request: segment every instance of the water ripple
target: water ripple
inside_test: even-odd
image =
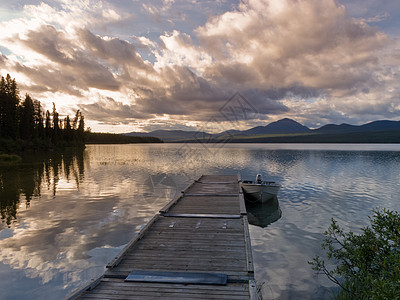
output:
[[[3,183],[0,196],[3,222],[0,228],[0,274],[11,274],[24,280],[13,281],[3,277],[0,283],[0,294],[7,298],[7,291],[17,291],[20,298],[40,299],[42,294],[51,294],[60,299],[81,283],[101,273],[109,259],[118,252],[153,215],[192,180],[203,174],[240,174],[245,179],[253,179],[257,173],[262,173],[265,178],[280,182],[282,187],[279,197],[279,213],[266,227],[250,226],[257,280],[267,283],[263,286],[264,298],[318,299],[327,297],[332,289],[331,283],[322,277],[316,277],[307,263],[315,254],[322,254],[320,247],[324,232],[333,216],[345,229],[357,230],[368,223],[368,216],[376,206],[400,211],[400,157],[399,146],[365,145],[327,145],[237,144],[225,145],[221,148],[210,145],[186,144],[162,144],[156,145],[91,145],[83,152],[70,157],[57,155],[49,159],[10,170],[0,170],[0,177]],[[255,218],[262,218],[257,212],[253,212]],[[35,286],[35,295],[31,291],[31,286]]]

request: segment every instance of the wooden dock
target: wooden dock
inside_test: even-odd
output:
[[[245,205],[240,186],[240,177],[228,175],[203,175],[163,208],[107,266],[107,270],[102,276],[71,295],[68,299],[231,299],[257,299],[251,247]]]

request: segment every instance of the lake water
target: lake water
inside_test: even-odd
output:
[[[0,167],[0,207],[1,211],[0,238],[0,299],[60,299],[86,281],[101,274],[107,264],[157,211],[186,186],[202,174],[241,174],[243,179],[253,179],[258,172],[266,178],[280,182],[282,186],[277,202],[261,208],[249,208],[250,230],[257,282],[262,285],[263,299],[318,299],[331,297],[334,287],[323,275],[317,276],[307,262],[317,254],[322,254],[320,247],[324,232],[333,216],[345,230],[357,231],[368,224],[368,217],[376,207],[400,210],[400,145],[264,144],[228,144],[214,145],[188,144],[142,144],[138,145],[89,145],[85,150],[52,154],[47,157],[29,157],[18,167]]]

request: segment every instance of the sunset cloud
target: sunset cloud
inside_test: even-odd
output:
[[[80,105],[80,107],[85,116],[86,116],[90,119],[97,120],[103,120],[103,123],[113,124],[117,123],[121,123],[128,124],[132,121],[136,119],[146,119],[150,117],[150,115],[140,112],[136,111],[135,106],[131,105],[124,104],[115,100],[110,97],[99,97],[94,103],[90,104],[84,104]]]
[[[400,95],[397,85],[400,59],[398,37],[392,29],[386,34],[390,21],[400,10],[400,6],[389,1],[374,15],[370,14],[374,1],[369,1],[363,10],[360,2],[325,0],[282,1],[256,0],[204,2],[166,1],[134,2],[130,4],[107,1],[75,1],[63,0],[53,4],[45,3],[26,5],[18,16],[1,22],[0,45],[0,70],[3,76],[9,73],[20,83],[21,89],[45,103],[51,103],[57,95],[64,94],[63,100],[70,95],[69,106],[82,109],[92,124],[115,124],[126,125],[126,132],[140,127],[138,119],[148,126],[153,123],[162,126],[161,120],[168,120],[168,126],[175,122],[177,127],[190,123],[195,127],[215,116],[219,110],[235,92],[241,92],[258,111],[246,122],[241,122],[242,128],[286,117],[291,117],[310,126],[322,123],[354,122],[358,123],[379,119],[397,119],[400,111],[397,103]],[[203,8],[196,14],[194,8]]]
[[[208,47],[215,57],[219,58],[217,62],[209,67],[207,74],[218,80],[228,80],[258,88],[279,88],[300,85],[314,89],[325,90],[347,89],[371,83],[371,70],[375,69],[378,62],[378,52],[387,42],[386,36],[382,33],[357,20],[350,19],[346,14],[345,8],[330,0],[324,1],[280,1],[280,8],[274,7],[271,1],[256,1],[252,0],[241,5],[237,11],[213,18],[204,26],[197,29],[200,41]],[[237,74],[243,72],[243,77]]]

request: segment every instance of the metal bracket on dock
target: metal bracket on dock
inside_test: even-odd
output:
[[[172,217],[191,218],[210,218],[229,219],[240,219],[241,217],[240,215],[222,214],[190,214],[170,213],[166,213],[162,215],[165,217]]]
[[[205,184],[237,184],[237,181],[221,182],[204,182],[198,181],[198,183]]]
[[[259,298],[258,292],[257,290],[257,286],[255,280],[250,280],[249,283],[249,288],[250,300],[258,300]]]
[[[126,277],[125,282],[142,282],[163,283],[186,284],[196,284],[219,285],[227,285],[227,274],[213,273],[184,272],[155,271],[141,270],[134,270]]]
[[[237,197],[237,194],[213,194],[207,193],[209,194],[205,193],[186,193],[188,194],[184,194],[184,196],[198,196],[215,197]]]

